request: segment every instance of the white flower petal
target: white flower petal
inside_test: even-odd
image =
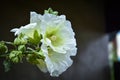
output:
[[[40,14],[35,13],[37,12],[30,12],[30,23],[35,23],[40,24],[42,19],[42,15]]]
[[[49,52],[49,49],[47,53],[45,50],[45,47],[44,49],[45,53],[44,51],[46,65],[49,72],[51,76],[56,76],[57,77],[61,74],[69,68],[67,67],[70,67],[72,65],[73,61],[71,60],[69,55],[67,54],[69,53],[63,54],[62,54],[55,52],[51,50]],[[43,51],[43,48],[42,49]]]
[[[18,28],[15,28],[11,30],[11,32],[15,32],[19,30]]]
[[[41,20],[49,23],[53,22],[51,23],[56,23],[56,24],[62,21],[65,21],[66,18],[65,15],[58,16],[51,14],[44,14],[43,16],[43,20]]]
[[[65,51],[63,46],[55,47],[52,45],[51,40],[50,41],[47,37],[45,41],[42,39],[41,42],[42,42],[48,46],[49,46],[55,51],[59,53],[65,54],[66,53],[66,49]]]
[[[12,29],[10,32],[15,32],[15,37],[18,33],[16,32],[20,29],[17,28]]]
[[[37,27],[37,23],[30,23],[30,24],[23,26],[18,29],[15,29],[17,28],[10,30],[13,32],[15,32],[15,35],[19,35],[20,33],[24,34],[29,37],[33,37],[33,34],[35,30],[38,30],[39,34],[40,33],[39,29]]]

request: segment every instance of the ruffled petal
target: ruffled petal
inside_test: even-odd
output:
[[[69,53],[63,54],[61,54],[56,52],[51,49],[50,48],[47,52],[46,50],[47,48],[45,50],[45,47],[41,49],[44,51],[45,51],[44,53],[46,65],[49,72],[51,76],[53,76],[57,77],[61,74],[69,68],[67,67],[70,67],[71,66],[73,62],[70,57],[71,56],[67,54]]]
[[[30,23],[35,23],[40,24],[42,19],[42,15],[40,14],[35,13],[37,12],[30,12]]]
[[[35,30],[39,31],[39,33],[40,33],[39,29],[35,26],[37,26],[37,23],[30,23],[30,24],[23,26],[22,26],[18,29],[19,28],[12,29],[11,32],[15,32],[15,35],[19,35],[21,33],[29,37],[33,37],[33,34]]]

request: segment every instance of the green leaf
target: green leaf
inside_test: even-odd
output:
[[[38,64],[39,63],[38,59],[40,59],[44,61],[45,57],[44,56],[41,52],[42,51],[37,52],[33,50],[30,51],[34,53],[29,54],[26,56],[26,60],[30,63],[34,64]]]
[[[3,63],[5,70],[5,72],[8,72],[10,70],[11,66],[11,65],[10,61],[5,60]]]
[[[34,39],[36,44],[40,44],[39,43],[41,39],[41,36],[39,34],[37,30],[35,30],[34,33]]]
[[[35,45],[39,44],[41,39],[41,35],[39,34],[37,30],[35,30],[33,36],[33,38],[29,37],[29,39],[28,39],[30,43],[34,44]]]
[[[19,51],[25,52],[26,50],[26,49],[25,45],[19,45],[18,48]]]

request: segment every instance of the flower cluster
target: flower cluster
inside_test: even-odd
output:
[[[71,66],[73,62],[70,56],[75,56],[77,51],[76,44],[75,34],[73,31],[71,26],[71,22],[67,20],[65,15],[58,15],[58,13],[57,11],[53,11],[50,7],[49,9],[44,11],[46,12],[42,15],[35,12],[31,12],[30,15],[30,23],[24,26],[22,26],[19,28],[15,28],[10,31],[13,32],[14,32],[17,37],[15,38],[13,43],[11,42],[6,42],[2,41],[0,44],[0,50],[3,50],[4,53],[6,53],[8,61],[10,62],[10,61],[14,63],[22,62],[23,58],[24,58],[29,62],[36,65],[41,71],[45,72],[49,72],[51,76],[53,76],[57,77],[62,73],[69,67]],[[12,44],[15,48],[9,51],[6,45],[7,43],[10,44]],[[5,49],[2,49],[3,48]],[[6,63],[5,64],[6,66]]]

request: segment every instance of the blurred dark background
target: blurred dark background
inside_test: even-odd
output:
[[[116,32],[120,30],[120,10],[119,12],[120,7],[119,3],[120,3],[118,0],[106,0],[105,5],[105,11],[106,25],[106,32]]]
[[[55,0],[5,0],[1,2],[0,3],[0,40],[11,41],[14,39],[14,34],[9,31],[13,28],[18,27],[28,24],[30,19],[30,11],[35,11],[38,13],[43,14],[44,10],[49,8],[50,6],[53,10],[57,10],[60,14],[64,14],[68,17],[66,18],[71,21],[73,29],[76,34],[77,44],[78,49],[77,56],[73,57],[74,62],[72,66],[59,77],[57,78],[50,77],[49,74],[45,74],[40,71],[39,70],[36,66],[31,65],[27,63],[20,64],[16,64],[16,65],[12,67],[11,71],[10,71],[6,73],[4,72],[4,68],[2,64],[3,59],[0,59],[0,80],[110,80],[109,60],[108,59],[108,41],[109,37],[108,34],[114,31],[119,30],[120,19],[119,10],[119,3],[115,0],[108,1],[106,0]]]

